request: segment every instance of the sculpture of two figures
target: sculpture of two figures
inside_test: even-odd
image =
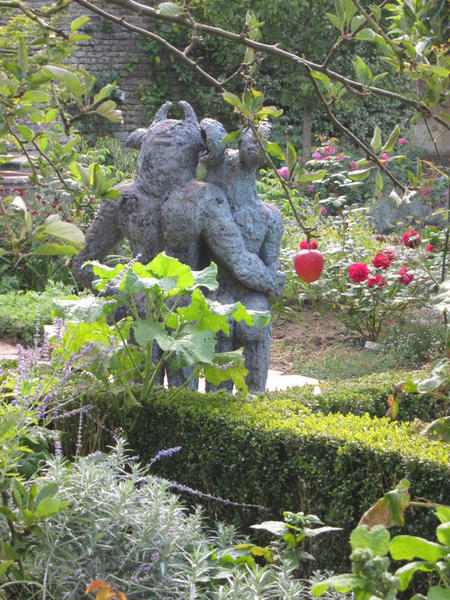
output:
[[[270,310],[269,298],[281,295],[286,278],[278,269],[278,257],[283,227],[279,212],[259,199],[256,189],[256,173],[263,163],[257,140],[250,130],[244,131],[238,150],[226,149],[222,142],[226,133],[220,122],[205,118],[199,123],[192,107],[183,101],[178,103],[184,112],[184,120],[167,119],[172,103],[167,102],[160,108],[148,129],[140,129],[131,134],[128,144],[140,150],[135,181],[118,186],[122,196],[117,200],[105,200],[86,235],[86,248],[75,258],[74,269],[80,280],[89,285],[93,277],[89,267],[81,267],[86,260],[103,260],[124,237],[128,239],[133,255],[141,255],[141,262],[148,263],[162,250],[196,270],[204,269],[212,260],[217,264],[219,287],[214,297],[224,304],[239,301],[250,310]],[[247,374],[246,383],[250,391],[264,391],[266,382],[270,356],[271,324],[264,327],[252,327],[234,321],[230,326],[230,336],[218,338],[218,352],[243,347]],[[199,160],[206,168],[206,182],[198,182],[195,177]]]

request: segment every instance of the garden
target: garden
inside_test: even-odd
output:
[[[295,599],[325,598],[450,600],[450,364],[448,255],[450,231],[448,127],[448,7],[444,1],[396,0],[373,3],[357,0],[215,2],[211,0],[136,3],[130,0],[32,2],[0,1],[0,600]],[[100,21],[102,33],[138,34],[156,84],[141,94],[142,110],[157,124],[167,100],[188,100],[197,112],[226,124],[224,143],[231,154],[251,137],[264,165],[256,174],[256,194],[284,224],[276,268],[285,280],[284,292],[270,296],[270,312],[220,297],[221,265],[188,265],[168,252],[155,252],[148,261],[124,238],[105,256],[86,255],[102,211],[116,210],[139,171],[142,154],[117,139],[128,110],[116,78],[96,77],[75,60],[77,48],[94,38]],[[267,327],[272,316],[271,369],[317,379],[319,384],[258,393],[250,386],[245,351],[216,343],[240,328],[254,332]],[[206,163],[200,160],[194,185],[210,190]],[[80,256],[87,256],[89,280],[80,276]],[[141,128],[130,135],[131,147],[145,134]],[[207,392],[197,392],[197,379],[205,380]],[[161,186],[169,186],[171,174],[167,169]],[[182,101],[186,122],[191,114]],[[208,128],[203,140],[209,152]]]

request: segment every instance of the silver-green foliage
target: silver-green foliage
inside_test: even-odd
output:
[[[41,538],[26,566],[27,572],[37,581],[44,582],[48,599],[69,600],[80,598],[87,583],[97,578],[102,579],[124,592],[129,599],[171,598],[212,599],[301,598],[305,586],[294,579],[292,567],[285,561],[278,566],[252,567],[224,564],[213,557],[233,543],[235,537],[232,528],[219,526],[216,531],[205,531],[200,510],[188,513],[175,496],[168,492],[165,483],[147,475],[144,470],[125,457],[123,445],[120,441],[117,447],[111,454],[86,457],[69,466],[57,461],[50,464],[44,478],[45,483],[57,482],[59,486],[58,499],[70,502],[69,508],[45,522]]]

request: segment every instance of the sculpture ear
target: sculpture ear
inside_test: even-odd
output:
[[[185,120],[195,125],[199,125],[197,117],[194,110],[190,104],[188,102],[184,101],[180,101],[176,104],[184,111]]]
[[[147,128],[139,128],[133,132],[129,135],[125,142],[125,146],[133,149],[140,150],[144,137],[147,131]]]
[[[155,115],[153,123],[154,122],[156,122],[166,120],[169,111],[172,107],[173,106],[172,102],[168,101],[166,101],[159,109]]]

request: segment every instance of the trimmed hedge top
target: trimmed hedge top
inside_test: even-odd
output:
[[[325,414],[321,412],[314,413],[307,407],[299,405],[295,400],[263,396],[262,398],[247,399],[216,394],[199,395],[194,392],[185,392],[171,400],[164,392],[151,400],[172,407],[180,415],[194,412],[207,420],[219,417],[235,425],[241,424],[249,427],[285,436],[302,437],[306,440],[319,437],[338,442],[340,446],[364,447],[383,454],[398,453],[404,460],[409,458],[425,462],[430,461],[440,464],[445,467],[450,467],[450,446],[438,441],[431,441],[415,434],[411,424],[398,422],[385,418],[372,417],[367,412],[361,416],[351,414],[345,415],[334,413]]]

